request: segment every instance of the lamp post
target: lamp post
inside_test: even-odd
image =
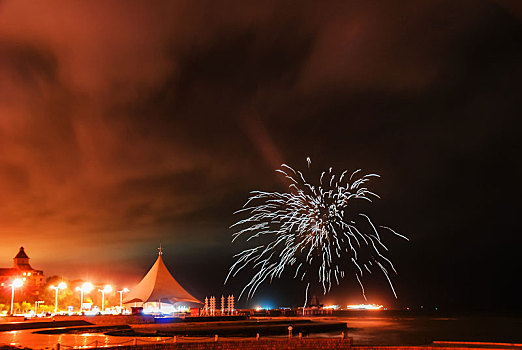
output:
[[[14,304],[14,294],[15,288],[18,288],[22,286],[23,284],[23,280],[19,278],[16,278],[12,283],[11,285],[12,289],[11,304],[11,306],[10,311],[12,316],[14,314],[13,310]]]
[[[58,310],[58,292],[60,289],[64,289],[68,287],[67,286],[65,282],[62,282],[57,285],[59,286],[50,286],[50,289],[55,290],[55,308],[54,313],[56,314]]]
[[[76,287],[76,291],[80,291],[81,296],[80,301],[80,314],[83,310],[83,297],[84,293],[88,293],[93,289],[93,285],[89,282],[85,282],[81,287]]]
[[[112,290],[112,286],[108,285],[107,285],[102,289],[98,289],[98,291],[102,293],[102,306],[101,310],[103,313],[104,309],[104,297],[105,293],[110,293]]]
[[[116,292],[120,293],[120,310],[124,309],[123,308],[123,302],[122,304],[123,297],[123,293],[129,292],[129,289],[127,288],[123,288],[123,289]]]
[[[38,314],[38,309],[40,305],[46,303],[42,300],[37,300],[39,301],[35,301],[35,314]]]

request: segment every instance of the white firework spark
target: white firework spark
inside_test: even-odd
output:
[[[233,235],[233,241],[242,236],[246,236],[246,241],[259,241],[260,243],[235,255],[236,262],[231,266],[225,282],[250,264],[255,274],[243,289],[240,298],[246,291],[248,299],[252,297],[258,288],[264,281],[279,278],[285,270],[293,270],[293,276],[307,283],[306,291],[311,283],[317,279],[325,295],[331,288],[333,279],[339,285],[339,279],[346,276],[346,266],[352,266],[356,278],[362,290],[362,294],[366,298],[362,281],[364,273],[371,273],[374,268],[380,269],[387,279],[394,295],[396,296],[389,274],[388,268],[397,273],[392,263],[382,252],[388,251],[379,234],[379,229],[384,229],[399,237],[408,239],[386,226],[375,226],[370,217],[362,213],[354,212],[353,203],[357,200],[371,201],[379,196],[366,187],[372,177],[380,177],[376,174],[360,175],[360,169],[349,175],[346,170],[339,176],[333,173],[332,168],[322,173],[316,187],[305,180],[303,173],[283,164],[279,170],[290,182],[288,193],[253,191],[243,208],[235,213],[248,214],[246,218],[230,226],[238,230]],[[308,168],[311,162],[307,157]]]

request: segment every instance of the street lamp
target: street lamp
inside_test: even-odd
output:
[[[35,301],[35,314],[38,314],[38,310],[39,306],[45,303],[45,301],[41,300],[37,300],[39,301]]]
[[[54,312],[56,315],[58,308],[58,292],[60,289],[64,289],[68,287],[67,286],[65,282],[62,282],[57,285],[59,286],[50,286],[50,289],[55,290],[55,308]]]
[[[88,293],[93,289],[93,285],[89,282],[85,282],[81,287],[76,287],[76,291],[80,291],[81,295],[80,309],[80,313],[82,312],[83,308],[83,297],[84,293]]]
[[[112,286],[108,285],[107,285],[102,289],[98,289],[98,291],[102,293],[102,306],[101,310],[103,313],[104,309],[104,297],[105,293],[110,293],[112,290]]]
[[[14,294],[15,288],[18,288],[22,286],[23,284],[23,280],[19,278],[16,278],[12,283],[11,285],[12,289],[11,306],[10,311],[12,316],[14,314],[13,310],[14,304]]]
[[[123,293],[129,292],[129,289],[128,288],[124,288],[121,290],[116,292],[120,293],[120,310],[124,309],[123,308],[123,302],[122,304],[123,297]]]

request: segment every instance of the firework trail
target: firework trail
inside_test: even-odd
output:
[[[316,186],[307,181],[303,173],[283,164],[279,170],[290,182],[289,191],[284,193],[276,192],[253,191],[242,209],[236,212],[248,216],[230,227],[237,230],[233,235],[233,242],[240,237],[246,237],[246,241],[258,242],[254,246],[235,255],[235,263],[231,266],[225,282],[248,266],[254,270],[254,275],[242,290],[240,297],[246,292],[248,299],[252,297],[260,285],[265,281],[280,278],[285,269],[293,271],[293,277],[307,283],[305,301],[305,306],[309,284],[317,281],[322,287],[325,295],[331,288],[333,280],[338,285],[340,279],[345,277],[347,269],[350,265],[366,299],[362,280],[364,273],[371,273],[375,269],[381,270],[387,279],[393,294],[397,297],[387,269],[397,272],[392,263],[384,254],[388,250],[381,238],[378,229],[384,229],[399,237],[408,239],[386,226],[375,226],[370,217],[353,209],[356,200],[371,201],[379,196],[368,189],[367,185],[372,177],[380,177],[375,174],[362,175],[360,169],[350,174],[346,170],[338,176],[330,169],[322,173]],[[312,161],[307,157],[308,169]]]

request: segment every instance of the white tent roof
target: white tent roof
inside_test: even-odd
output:
[[[163,261],[161,251],[158,258],[152,267],[139,284],[126,295],[123,303],[146,302],[158,302],[158,301],[175,303],[178,302],[187,302],[202,303],[186,291],[175,279],[170,273]]]

